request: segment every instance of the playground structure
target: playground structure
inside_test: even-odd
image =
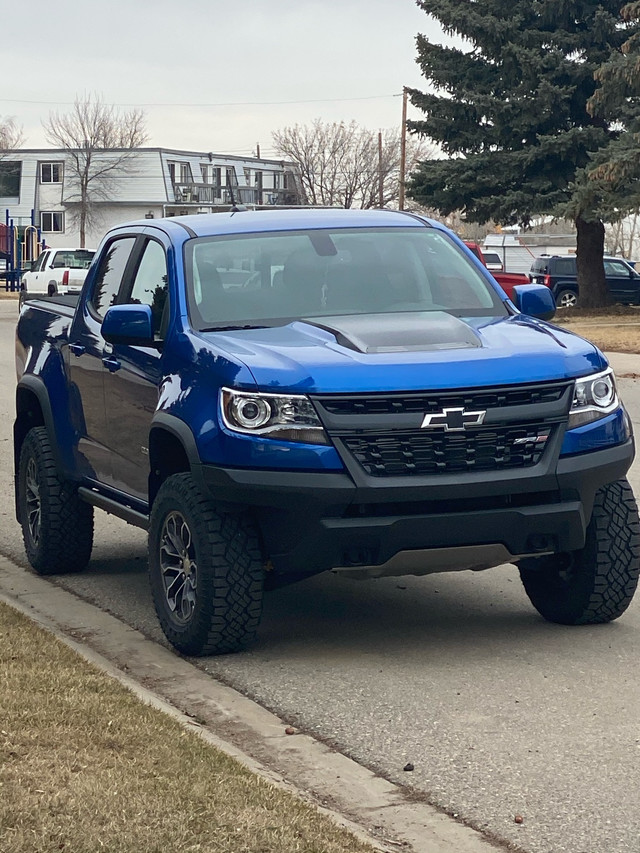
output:
[[[30,269],[31,264],[39,255],[45,247],[45,243],[41,236],[40,229],[34,225],[34,211],[31,212],[31,223],[25,226],[16,225],[10,216],[8,208],[5,214],[5,224],[0,224],[0,262],[4,261],[4,269],[0,268],[0,282],[3,282],[5,291],[19,291],[22,274],[25,270]]]

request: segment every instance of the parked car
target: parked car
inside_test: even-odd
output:
[[[496,271],[500,272],[503,271],[504,267],[503,263],[498,253],[483,250],[485,264],[490,271]]]
[[[544,284],[552,290],[557,306],[565,308],[576,307],[579,302],[579,290],[577,281],[576,260],[575,256],[542,255],[533,261],[529,277],[531,283]],[[640,275],[625,259],[605,256],[604,265],[606,280],[613,301],[626,304],[640,304]]]
[[[502,266],[498,253],[489,253],[500,262],[499,269],[495,264],[495,259],[492,267],[490,267],[485,254],[479,244],[469,241],[464,241],[466,246],[485,267],[490,270],[492,275],[508,296],[512,299],[516,299],[514,291],[515,287],[529,284],[529,277],[523,273],[512,273],[502,271]]]
[[[80,296],[30,301],[23,306],[16,330],[16,418],[14,426],[16,509],[30,563],[41,575],[81,571],[91,559],[94,507],[148,530],[150,582],[156,611],[166,636],[180,652],[192,655],[232,652],[252,641],[260,619],[263,590],[331,570],[356,578],[484,569],[515,562],[530,600],[546,619],[568,625],[607,622],[620,616],[632,600],[640,571],[640,521],[626,474],[634,457],[633,431],[606,358],[594,345],[570,332],[547,325],[557,309],[547,286],[527,284],[515,288],[511,302],[486,268],[440,223],[395,211],[293,209],[196,215],[123,224],[105,234]],[[223,278],[229,268],[250,274],[244,284]]]
[[[20,303],[34,294],[52,296],[80,292],[95,252],[93,249],[77,248],[48,248],[41,253],[28,271],[24,272],[21,282],[21,290]]]

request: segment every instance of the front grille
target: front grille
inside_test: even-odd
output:
[[[344,396],[335,397],[323,396],[315,399],[331,415],[363,415],[427,413],[439,412],[446,408],[463,408],[470,410],[503,408],[522,405],[536,405],[560,401],[570,382],[555,382],[536,385],[456,391],[436,391],[427,393]]]
[[[342,436],[342,442],[369,475],[380,477],[437,474],[465,471],[497,470],[530,467],[539,462],[551,432],[550,426],[512,424],[508,426],[470,428],[462,432],[412,432]]]

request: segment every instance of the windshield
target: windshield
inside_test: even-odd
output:
[[[431,228],[396,228],[331,229],[260,233],[194,239],[185,244],[185,266],[190,317],[193,328],[198,330],[261,325],[281,325],[294,319],[326,316],[399,312],[445,311],[456,316],[506,316],[507,312],[498,295],[462,251],[443,233]]]

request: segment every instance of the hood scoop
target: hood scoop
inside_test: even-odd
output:
[[[329,332],[335,336],[338,343],[342,346],[361,353],[375,354],[472,348],[479,348],[482,344],[477,334],[467,323],[445,312],[436,311],[432,312],[416,312],[331,316],[320,318],[306,319],[302,321]]]

